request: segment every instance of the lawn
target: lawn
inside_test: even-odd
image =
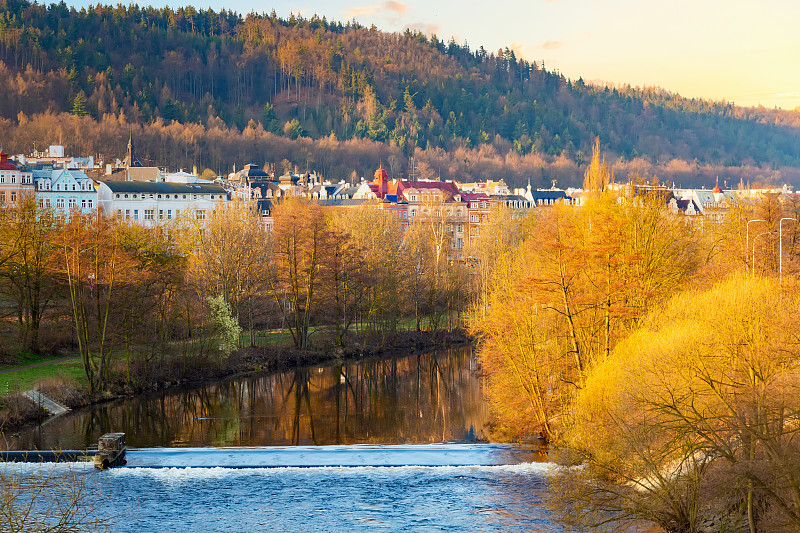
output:
[[[86,383],[85,376],[80,358],[67,361],[40,366],[32,368],[4,373],[0,375],[0,392],[4,394],[7,386],[10,392],[19,391],[24,391],[32,389],[39,380],[56,377],[72,380],[82,386]],[[24,364],[32,364],[30,361]]]

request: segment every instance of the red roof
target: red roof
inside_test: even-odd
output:
[[[395,194],[400,195],[404,189],[410,188],[421,189],[438,189],[444,192],[446,192],[453,196],[461,194],[454,182],[444,182],[422,181],[410,181],[398,180]]]
[[[0,170],[19,170],[8,158],[8,154],[3,151],[5,150],[0,149]]]
[[[491,198],[485,193],[481,192],[479,193],[468,193],[462,194],[462,200],[466,202],[474,200],[488,200]]]

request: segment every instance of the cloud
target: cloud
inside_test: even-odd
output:
[[[439,33],[440,27],[438,24],[430,24],[419,22],[406,25],[403,29],[403,31],[408,30],[414,31],[418,31],[430,37],[431,35]]]
[[[542,44],[538,47],[547,50],[554,50],[562,47],[564,43],[562,41],[552,40],[547,40]]]
[[[509,49],[514,52],[517,57],[518,57],[522,54],[524,47],[525,49],[525,45],[524,43],[516,42],[516,41],[507,46]]]
[[[387,0],[382,3],[364,6],[353,7],[348,11],[347,18],[349,19],[365,15],[373,15],[383,13],[390,14],[394,14],[395,18],[402,16],[407,10],[408,6],[396,0]]]

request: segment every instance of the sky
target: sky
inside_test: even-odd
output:
[[[448,41],[452,37],[460,44],[467,42],[473,50],[481,46],[491,52],[508,46],[520,57],[539,63],[574,80],[643,86],[657,86],[686,97],[725,100],[744,106],[759,106],[793,109],[800,106],[800,0],[515,0],[511,1],[443,0],[274,0],[269,4],[252,0],[174,0],[166,3],[154,0],[152,4],[176,7],[190,3],[197,8],[232,9],[242,13],[275,11],[282,18],[296,12],[307,18],[314,14],[341,21],[354,19],[367,26],[373,24],[383,31],[403,31],[407,28],[416,29]]]

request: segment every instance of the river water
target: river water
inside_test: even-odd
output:
[[[90,488],[114,500],[112,505],[103,505],[99,515],[109,519],[113,531],[562,531],[550,518],[543,500],[547,490],[547,472],[555,468],[533,450],[486,443],[489,408],[484,400],[471,348],[460,348],[430,354],[306,368],[278,374],[242,378],[211,385],[119,401],[76,411],[0,443],[6,449],[83,449],[95,446],[100,435],[117,430],[127,434],[128,466],[99,473],[84,464],[51,466],[29,465],[12,467],[30,473],[74,470]]]

